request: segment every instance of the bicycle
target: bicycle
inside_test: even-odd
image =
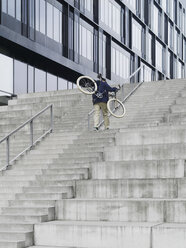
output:
[[[99,98],[102,98],[102,96],[104,93],[97,92],[97,85],[96,83],[91,77],[87,76],[80,76],[76,81],[78,89],[82,92],[86,94],[90,95],[97,94],[95,95]],[[126,110],[124,105],[120,100],[116,98],[116,92],[111,92],[113,93],[109,93],[109,101],[107,102],[107,106],[109,113],[113,116],[117,118],[121,118],[126,114]],[[120,90],[120,89],[121,88],[117,89]]]

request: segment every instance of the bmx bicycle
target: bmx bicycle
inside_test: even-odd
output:
[[[96,83],[91,77],[87,76],[80,76],[76,81],[78,89],[85,94],[89,95],[96,94],[96,96],[101,99],[104,93],[97,92],[97,85]],[[109,101],[107,102],[107,106],[109,113],[113,116],[117,118],[121,118],[125,115],[126,111],[124,104],[118,99],[116,97],[117,92],[112,92],[110,93],[109,94]],[[120,90],[120,86],[119,89],[117,90]]]

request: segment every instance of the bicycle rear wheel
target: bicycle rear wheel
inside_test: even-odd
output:
[[[111,99],[107,102],[107,106],[109,113],[113,116],[117,118],[121,118],[125,115],[126,111],[125,107],[123,103],[117,99],[113,98],[115,99]]]
[[[76,82],[77,84],[78,89],[82,92],[86,94],[90,95],[94,94],[97,90],[97,85],[96,83],[91,77],[87,76],[80,76],[77,80]]]

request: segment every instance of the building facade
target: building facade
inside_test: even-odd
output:
[[[185,10],[181,3],[177,0],[65,0],[0,0],[0,90],[8,91],[15,94],[46,91],[66,89],[70,89],[76,87],[75,83],[78,76],[83,75],[88,75],[96,78],[97,73],[101,72],[110,82],[121,83],[127,78],[141,65],[145,65],[145,81],[179,78],[184,78],[186,75],[185,62],[186,64],[186,15]]]

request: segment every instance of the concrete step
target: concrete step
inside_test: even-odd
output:
[[[82,173],[78,174],[74,173],[75,174],[63,174],[59,175],[61,174],[53,175],[43,175],[39,176],[38,174],[37,178],[39,180],[48,181],[63,180],[80,180],[87,179],[87,175]]]
[[[2,208],[1,210],[1,214],[12,215],[21,215],[28,216],[41,215],[46,215],[48,216],[48,220],[54,220],[55,218],[55,208],[54,206],[48,207],[37,207],[33,206],[35,207],[20,207],[18,208],[14,207]]]
[[[43,207],[48,208],[46,207],[51,207],[55,206],[55,200],[15,200],[11,201],[10,199],[9,204],[9,206],[12,207],[26,208],[27,207],[35,207],[33,208]]]
[[[185,108],[186,110],[186,104],[177,104],[172,106],[171,107],[171,112],[174,113],[185,113],[186,112]]]
[[[17,200],[60,200],[64,198],[64,199],[67,198],[72,198],[74,196],[73,193],[74,192],[68,193],[69,192],[57,193],[59,192],[47,193],[43,192],[41,193],[33,192],[35,193],[31,192],[26,193],[18,194],[15,196]]]
[[[131,133],[123,131],[120,132],[116,134],[116,145],[137,145],[156,144],[185,143],[186,143],[186,129],[183,128],[178,130],[176,128],[175,130],[170,128],[157,130],[152,128],[151,130],[135,130]]]
[[[185,164],[184,160],[143,160],[141,161],[114,161],[94,163],[91,165],[90,174],[90,178],[95,179],[110,179],[139,178],[183,178],[186,173],[184,171],[184,164]]]
[[[171,144],[163,144],[147,145],[139,146],[141,145],[127,146],[118,146],[105,148],[105,152],[104,155],[105,161],[119,161],[124,160],[122,161],[135,160],[154,160],[161,159],[159,160],[166,159],[182,159],[186,158],[185,152],[186,148],[186,144],[185,143],[181,143],[173,144],[169,143]]]
[[[54,187],[56,186],[46,187],[48,186],[42,187],[37,187],[31,186],[33,187],[24,188],[24,190],[23,191],[27,193],[67,193],[67,191],[70,196],[73,192],[73,187],[71,186],[62,186]]]
[[[23,240],[25,241],[25,245],[26,247],[32,245],[33,245],[34,240],[33,239],[33,232],[18,231],[20,232],[13,231],[9,232],[11,231],[0,231],[0,240],[3,241],[3,240],[5,241],[9,240],[7,241]]]
[[[179,97],[175,100],[175,104],[179,104],[184,105],[185,104],[186,106],[186,97]]]
[[[32,224],[26,224],[22,223],[18,224],[14,223],[0,223],[0,231],[16,231],[14,230],[18,231],[33,232],[34,228],[34,225]]]
[[[19,214],[21,215],[15,214],[16,215],[12,214],[0,214],[0,222],[3,223],[12,223],[19,224],[26,223],[30,224],[44,222],[48,221],[48,215],[44,214],[46,215],[27,215]]]
[[[71,186],[75,187],[76,180],[56,180],[54,181],[50,180],[44,181],[46,180],[36,180],[38,181],[34,181],[29,184],[36,187],[40,187],[55,186]]]
[[[93,221],[54,221],[42,224],[37,224],[35,227],[35,245],[46,246],[54,246],[61,247],[59,246],[82,247],[90,247],[90,243],[92,248],[106,248],[104,247],[113,248],[123,248],[123,243],[127,247],[137,248],[141,247],[146,248],[150,248],[151,238],[151,228],[159,223],[139,223],[111,222],[101,221],[97,222]]]
[[[171,200],[167,199],[137,199],[132,199],[73,199],[67,200],[57,201],[56,208],[56,219],[59,220],[85,221],[109,221],[142,222],[157,222],[186,223],[186,215],[185,211],[186,205],[186,199],[175,199]]]
[[[24,248],[25,246],[25,241],[16,240],[18,241],[14,240],[15,241],[9,241],[9,239],[5,240],[0,240],[0,248],[6,248],[4,247],[9,248]]]
[[[12,184],[12,186],[10,183],[10,185],[6,187],[4,186],[5,187],[0,187],[0,193],[8,193],[6,194],[11,193],[19,193],[23,192],[23,191],[22,187],[17,187]]]
[[[79,198],[90,198],[88,199],[95,198],[134,198],[156,198],[160,199],[167,198],[174,198],[178,197],[178,179],[114,179],[107,179],[103,180],[96,180],[76,181],[76,197]],[[179,197],[182,197],[181,191]]]
[[[88,168],[59,168],[61,167],[53,169],[52,168],[53,165],[52,164],[50,169],[48,168],[45,170],[41,168],[42,169],[31,169],[30,167],[26,168],[14,168],[10,170],[6,171],[6,174],[11,175],[33,175],[31,174],[37,175],[41,174],[46,175],[51,175],[68,174],[82,174],[86,175],[86,178],[88,178]]]
[[[45,247],[45,245],[50,247],[62,247],[71,246],[80,248],[81,247],[90,247],[90,241],[93,245],[92,248],[106,248],[104,247],[112,248],[114,247],[119,248],[123,248],[123,243],[128,247],[137,248],[141,247],[146,248],[150,248],[153,244],[153,248],[163,248],[167,247],[174,248],[183,248],[186,241],[186,224],[168,223],[138,223],[120,222],[122,223],[114,222],[93,222],[79,221],[75,222],[71,221],[55,221],[47,223],[37,224],[35,229],[36,247],[40,245]],[[75,231],[71,232],[72,228]],[[58,232],[61,235],[57,235]]]

